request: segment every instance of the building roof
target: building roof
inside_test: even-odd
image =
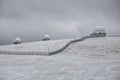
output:
[[[96,26],[93,32],[94,33],[106,33],[104,26]]]
[[[22,42],[21,38],[18,37],[13,41],[18,43]]]
[[[47,33],[46,35],[44,35],[43,39],[50,39],[50,37]]]

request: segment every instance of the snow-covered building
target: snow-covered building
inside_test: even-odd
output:
[[[22,43],[22,42],[21,38],[17,37],[14,41],[14,44],[18,44]]]
[[[94,29],[92,34],[91,35],[91,36],[98,37],[105,37],[106,36],[106,32],[104,27],[102,26],[96,26],[95,29]]]
[[[50,36],[48,35],[44,35],[43,39],[41,40],[45,41],[50,40]]]

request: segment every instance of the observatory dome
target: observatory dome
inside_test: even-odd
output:
[[[96,26],[93,32],[94,33],[106,33],[105,28],[102,26]]]
[[[23,42],[22,41],[21,38],[17,37],[14,41],[14,44],[18,44]]]
[[[44,35],[43,40],[50,40],[50,36],[47,34],[48,35]]]

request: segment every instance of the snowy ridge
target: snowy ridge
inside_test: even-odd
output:
[[[14,45],[2,46],[0,48],[0,54],[7,54],[22,55],[51,55],[56,54],[62,51],[67,48],[70,44],[77,42],[82,41],[88,38],[94,38],[91,36],[86,36],[84,37],[83,37],[79,39],[71,40],[72,39],[66,40],[61,40],[47,41],[34,42],[30,43],[26,43]]]
[[[112,56],[111,55],[115,55],[117,56],[120,51],[119,52],[120,48],[120,45],[118,45],[119,39],[120,38],[114,38],[116,39],[107,37],[102,38],[104,37],[98,38],[94,38],[90,36],[86,36],[80,39],[70,40],[71,39],[67,40],[61,40],[47,41],[33,42],[29,43],[25,43],[14,45],[1,46],[0,49],[0,54],[6,54],[23,55],[51,55],[56,54],[60,52],[61,52],[67,48],[68,50],[67,54],[68,53],[71,51],[72,53],[73,51],[77,53],[78,54],[82,55],[87,56],[91,55],[93,57],[98,56],[103,57],[107,56],[111,57],[112,59]],[[85,42],[86,40],[84,39],[88,39],[89,38],[93,38],[88,40],[90,40],[91,41],[87,41],[87,44],[85,44],[86,42]],[[80,43],[78,42],[82,40],[83,42]],[[112,54],[109,56],[108,54],[107,54],[106,53]],[[71,48],[71,50],[68,49]],[[74,43],[76,44],[71,44]],[[85,40],[84,42],[83,39],[84,40]],[[75,43],[77,42],[79,43]],[[97,55],[96,53],[97,51]],[[111,45],[108,45],[109,44]],[[112,46],[114,47],[111,47]],[[116,54],[113,54],[114,53]]]
[[[33,42],[18,44],[14,44],[10,45],[0,46],[0,54],[7,54],[22,55],[49,55],[49,54],[57,51],[65,46],[67,45],[65,44],[67,44],[72,40],[69,39],[67,40],[60,40],[46,41]]]

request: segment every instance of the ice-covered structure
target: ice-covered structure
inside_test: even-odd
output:
[[[104,27],[102,26],[96,26],[95,29],[94,29],[92,34],[91,35],[91,36],[98,37],[105,37],[106,36],[106,32]]]
[[[50,40],[50,36],[48,35],[44,35],[43,39],[41,40],[45,41]]]
[[[17,37],[14,41],[14,44],[18,44],[22,43],[22,42],[21,38]]]

